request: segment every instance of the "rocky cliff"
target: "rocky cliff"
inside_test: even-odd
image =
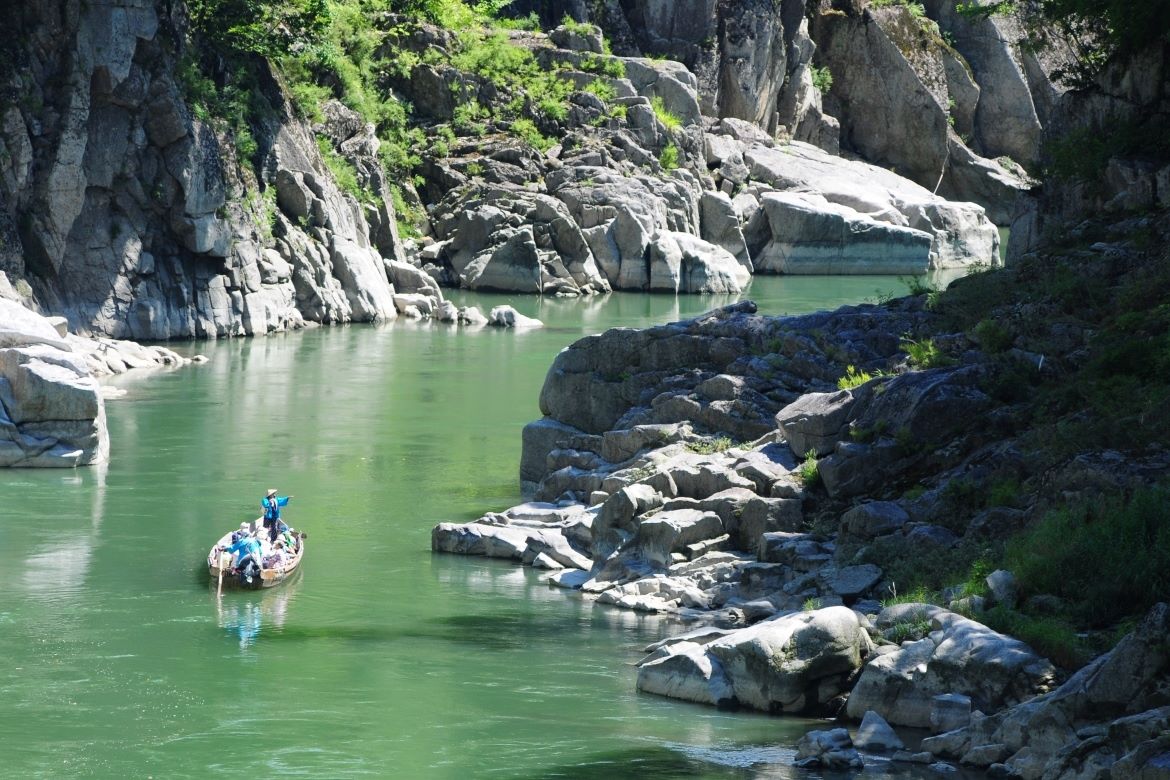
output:
[[[1017,183],[968,148],[943,117],[948,91],[939,86],[938,73],[962,71],[960,57],[930,38],[931,60],[906,59],[894,44],[867,42],[871,32],[904,23],[897,8],[880,13],[809,6],[799,1],[539,5],[547,17],[595,18],[604,24],[620,57],[607,52],[607,42],[588,24],[563,27],[553,33],[456,34],[408,17],[379,17],[370,23],[380,44],[370,56],[379,77],[364,86],[382,106],[409,105],[406,167],[385,168],[385,123],[322,97],[318,105],[293,104],[287,73],[256,54],[227,58],[204,46],[182,2],[66,2],[52,8],[25,1],[12,10],[13,33],[0,56],[0,269],[21,301],[66,316],[75,331],[139,339],[254,335],[313,323],[390,319],[437,310],[443,296],[435,283],[546,294],[589,294],[608,290],[741,291],[752,273],[921,273],[929,268],[996,261],[991,224],[978,206],[947,201],[933,195],[946,168],[941,193],[982,204],[999,221]],[[919,97],[936,131],[906,126],[879,143],[854,119],[873,112],[853,96],[872,93],[862,52],[880,50],[903,81],[881,85],[885,109],[904,116]],[[998,123],[1007,109],[978,100],[970,87],[960,112]],[[887,172],[830,156],[845,138],[847,149],[899,171],[919,186]],[[1043,67],[999,52],[1031,77],[1027,92],[1034,104],[1043,88]],[[421,239],[405,244],[398,237],[397,202],[412,210]],[[821,67],[838,86],[814,85],[814,56],[839,58]],[[523,78],[493,68],[495,58],[523,64]],[[312,95],[335,90],[340,76],[324,75]],[[998,80],[1006,66],[970,72]],[[835,105],[842,125],[822,110]]]
[[[1045,30],[1043,46],[1015,13],[974,13],[952,0],[909,2],[711,0],[682,3],[642,0],[621,3],[547,0],[536,4],[548,21],[566,16],[598,23],[613,37],[618,54],[665,55],[685,63],[696,76],[704,113],[748,120],[762,127],[834,152],[843,149],[889,169],[949,198],[982,204],[997,224],[1009,224],[1017,196],[1031,186],[1026,170],[1036,173],[1043,130],[1063,89],[1052,77],[1070,62],[1069,46],[1054,31]]]
[[[179,66],[193,67],[184,4],[138,0],[91,3],[77,1],[60,3],[17,3],[11,12],[2,73],[4,101],[0,126],[0,218],[4,223],[0,268],[26,302],[63,315],[81,332],[147,339],[261,334],[314,322],[368,321],[396,316],[383,258],[397,256],[394,217],[385,203],[367,208],[340,191],[322,160],[315,132],[358,159],[375,159],[376,145],[362,122],[340,111],[316,129],[296,118],[266,62],[253,60],[263,106],[249,118],[254,150],[239,143],[240,136],[194,106]]]

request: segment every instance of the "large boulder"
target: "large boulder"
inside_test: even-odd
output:
[[[652,237],[649,245],[650,269],[649,290],[663,292],[738,294],[746,288],[751,279],[750,271],[726,250],[687,233],[660,231]]]
[[[982,207],[973,203],[951,202],[935,195],[929,190],[888,170],[854,160],[848,160],[831,155],[809,144],[794,141],[776,148],[754,143],[744,151],[744,158],[754,180],[780,191],[797,190],[807,194],[803,200],[780,202],[802,204],[802,209],[816,213],[820,199],[810,197],[815,193],[828,202],[855,212],[835,212],[843,224],[847,215],[859,226],[868,223],[856,221],[864,216],[874,222],[929,233],[932,238],[929,253],[929,268],[960,267],[975,264],[997,265],[999,261],[999,233]],[[784,234],[770,234],[771,239],[784,241]],[[821,206],[822,212],[831,213],[827,206]]]
[[[760,201],[768,220],[772,239],[752,261],[759,272],[790,274],[897,274],[916,275],[925,273],[930,266],[933,235],[924,231],[877,220],[849,206],[833,203],[817,193],[775,192],[762,195]]]
[[[108,457],[109,442],[102,395],[84,356],[74,351],[49,320],[12,301],[0,299],[0,466],[37,467],[70,467],[101,462]]]
[[[837,443],[847,437],[847,429],[855,399],[854,394],[847,389],[829,393],[809,393],[801,396],[776,414],[776,422],[788,442],[795,457],[804,458],[810,451],[819,457],[831,453]]]
[[[989,715],[1044,691],[1052,683],[1055,673],[1053,666],[1024,643],[1000,634],[974,621],[948,611],[934,610],[929,618],[932,631],[925,639],[905,643],[896,651],[875,657],[867,663],[848,701],[848,715],[859,719],[869,710],[875,711],[891,724],[922,728],[930,728],[932,701],[941,694],[958,694],[970,697],[973,707]],[[893,612],[882,611],[877,621],[879,627],[891,625],[895,618]],[[900,608],[897,619],[914,619]]]
[[[710,670],[717,670],[733,694],[728,697],[723,686],[718,686],[725,698],[714,703],[732,699],[738,704],[767,712],[816,713],[844,690],[848,676],[860,666],[872,646],[855,612],[843,607],[831,607],[819,610],[785,615],[734,631],[705,645],[688,648],[680,653],[689,657],[685,670],[678,660],[668,663],[670,674],[663,674],[664,660],[651,661],[640,668],[637,682],[640,690],[672,696],[681,690],[710,690]]]

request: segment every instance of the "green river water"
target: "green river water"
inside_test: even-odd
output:
[[[324,328],[260,339],[173,345],[182,352],[207,354],[210,363],[111,379],[129,394],[107,404],[112,447],[109,464],[74,471],[0,470],[0,775],[5,777],[202,778],[220,772],[252,777],[585,778],[802,776],[787,765],[809,721],[715,710],[636,693],[634,665],[645,645],[681,628],[673,621],[592,604],[540,582],[539,573],[503,562],[431,554],[429,531],[439,521],[466,521],[517,502],[521,427],[536,417],[539,388],[554,354],[581,336],[616,326],[646,326],[696,315],[729,299],[618,294],[584,302],[453,293],[456,303],[511,303],[548,327],[530,332],[468,331],[428,322]],[[302,573],[280,589],[215,597],[202,566],[209,546],[226,530],[259,514],[259,501],[268,486],[294,496],[285,519],[310,534]],[[899,280],[878,277],[758,278],[749,294],[765,313],[799,313],[905,290]]]

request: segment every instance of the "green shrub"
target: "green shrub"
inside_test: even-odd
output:
[[[915,368],[926,369],[952,365],[954,361],[937,347],[932,339],[925,339],[918,341],[907,337],[902,340],[901,347],[908,355],[910,365]]]
[[[856,388],[870,381],[876,376],[882,376],[880,371],[875,374],[859,370],[853,365],[847,365],[845,375],[839,378],[837,384],[838,388],[844,390]]]
[[[582,71],[606,76],[619,79],[626,77],[626,69],[623,61],[615,57],[609,56],[601,56],[589,53],[582,58],[578,66]]]
[[[907,286],[909,296],[915,296],[937,292],[938,288],[924,275],[917,275],[909,277],[899,277],[899,281]]]
[[[335,150],[332,143],[327,137],[318,136],[316,140],[323,161],[340,189],[360,202],[369,201],[370,195],[359,184],[357,173],[353,165]]]
[[[331,22],[331,4],[324,0],[189,0],[186,4],[192,28],[221,49],[224,54],[256,54],[270,58],[286,55],[296,47],[309,46],[318,41]]]
[[[811,67],[810,71],[813,87],[819,92],[824,94],[830,91],[833,83],[832,73],[828,67]]]
[[[561,19],[560,25],[575,34],[584,36],[593,34],[596,30],[591,24],[584,22],[578,22],[570,16],[566,14]]]
[[[981,615],[981,622],[995,630],[1023,641],[1037,652],[1065,669],[1072,670],[1081,668],[1094,656],[1094,651],[1067,621],[1055,616],[1030,616],[998,605]]]
[[[605,102],[613,100],[616,96],[616,91],[610,82],[600,79],[596,79],[585,87],[585,91],[595,95]]]
[[[993,354],[1004,352],[1011,347],[1014,341],[1014,334],[1005,327],[992,319],[985,319],[977,323],[973,331],[973,335],[984,351]]]
[[[542,152],[546,152],[555,145],[555,141],[541,134],[533,121],[527,118],[520,118],[511,123],[511,133],[526,143]]]
[[[678,167],[679,153],[678,148],[673,144],[668,144],[663,149],[659,157],[659,161],[664,170],[668,172],[673,170]]]
[[[818,485],[820,480],[817,457],[815,451],[810,450],[805,454],[805,459],[800,466],[798,470],[798,474],[802,481],[806,486],[811,487]]]
[[[477,102],[469,102],[457,106],[453,113],[452,126],[459,131],[474,136],[479,136],[485,134],[487,125],[484,119],[487,115],[486,110]]]
[[[1025,592],[1051,594],[1075,604],[1074,613],[1084,624],[1095,628],[1144,611],[1158,601],[1170,598],[1170,520],[1166,510],[1170,497],[1170,489],[1161,487],[1140,490],[1127,498],[1115,495],[1081,503],[1047,513],[1038,523],[1009,542],[1006,555],[1008,568],[1014,572]]]
[[[707,439],[699,441],[688,442],[685,446],[689,451],[700,454],[711,454],[724,451],[736,445],[731,438],[723,436],[712,439]]]
[[[885,607],[901,604],[932,604],[935,600],[935,595],[922,585],[916,585],[899,593],[896,581],[891,580],[889,587],[889,595],[881,600],[881,604]]]
[[[914,620],[900,620],[881,632],[886,640],[896,644],[900,644],[905,641],[918,641],[930,633],[932,624],[929,618],[922,617]]]

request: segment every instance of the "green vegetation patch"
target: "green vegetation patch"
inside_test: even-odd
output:
[[[1120,619],[1144,611],[1157,602],[1170,598],[1170,489],[1161,487],[1140,490],[1128,497],[1114,495],[1074,505],[1048,513],[1030,529],[1009,542],[1005,560],[1027,593],[1052,594],[1072,604],[1073,615],[1088,627],[1108,626]]]

